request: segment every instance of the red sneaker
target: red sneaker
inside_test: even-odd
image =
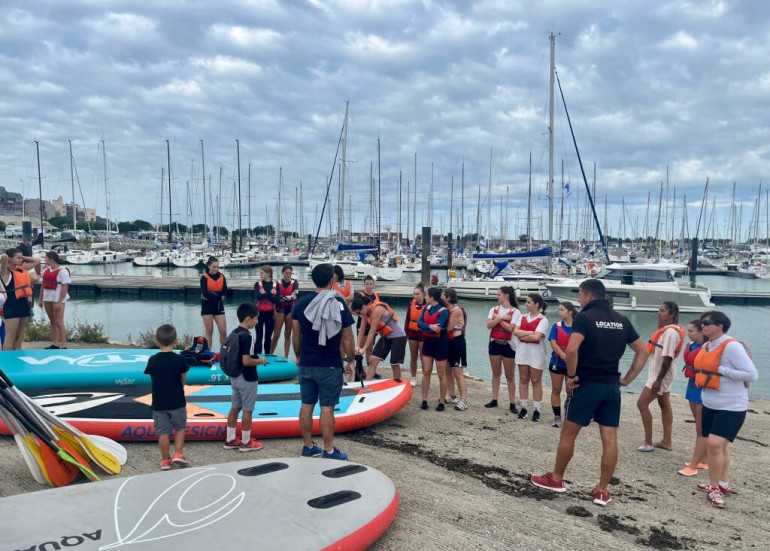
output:
[[[562,493],[566,491],[566,488],[564,482],[555,480],[552,472],[548,472],[541,476],[532,475],[530,479],[535,486],[555,492]]]
[[[611,496],[608,491],[600,491],[599,487],[595,487],[593,491],[593,503],[604,507],[612,500]]]
[[[169,459],[161,459],[160,464],[160,469],[163,470],[170,470],[171,468],[171,460]]]
[[[235,439],[230,441],[226,441],[223,446],[224,449],[239,449],[242,445],[242,443],[240,439],[235,438]]]
[[[727,488],[720,485],[716,488],[712,488],[708,483],[700,483],[696,486],[698,490],[704,492],[709,492],[713,489],[719,490],[723,496],[728,496],[731,492],[731,490],[728,486]]]
[[[241,452],[249,452],[259,450],[264,446],[260,441],[252,440],[247,443],[241,443],[239,450]]]
[[[184,453],[174,453],[174,454],[171,460],[171,465],[174,466],[185,467],[189,466],[190,462],[185,458]]]

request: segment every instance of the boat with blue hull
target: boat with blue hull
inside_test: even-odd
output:
[[[114,349],[15,350],[0,352],[0,364],[7,375],[21,389],[89,387],[94,386],[143,386],[151,384],[150,377],[144,374],[148,359],[159,351],[151,349]],[[294,362],[284,357],[275,355],[262,355],[268,361],[267,365],[257,367],[259,380],[265,382],[290,379],[297,376],[297,368]],[[203,366],[191,366],[187,376],[187,384],[227,384],[230,380],[221,369],[218,362]]]

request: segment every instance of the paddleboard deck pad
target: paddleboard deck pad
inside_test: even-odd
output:
[[[24,392],[40,405],[85,433],[101,435],[120,441],[138,441],[157,440],[153,426],[151,403],[151,387],[133,387],[122,388],[108,387],[84,389],[33,389]],[[392,416],[408,403],[412,394],[412,387],[408,382],[392,379],[382,379],[363,383],[346,383],[342,390],[339,403],[335,409],[335,432],[344,432],[375,424]],[[259,385],[257,400],[253,414],[252,433],[255,438],[285,437],[300,436],[299,415],[301,401],[299,384],[278,384]],[[224,440],[226,436],[226,423],[231,404],[231,387],[227,385],[185,386],[188,418],[186,433],[186,440]],[[313,412],[313,434],[320,434],[320,408],[317,404]],[[0,422],[0,433],[8,434],[7,428]]]
[[[207,551],[222,549],[336,549],[355,550],[369,548],[391,525],[397,513],[399,497],[394,483],[380,471],[358,464],[327,459],[288,458],[236,462],[168,471],[34,492],[0,499],[3,512],[0,520],[3,548],[21,550],[73,549],[80,551],[121,549]]]
[[[159,351],[147,349],[68,349],[46,350],[26,350],[4,351],[0,359],[0,366],[19,389],[91,387],[98,386],[143,386],[151,384],[150,377],[144,374],[148,359]],[[258,367],[258,376],[261,382],[291,379],[297,376],[297,365],[285,357],[273,355],[262,355],[268,361],[267,365]],[[191,366],[187,376],[187,384],[229,384],[229,379],[220,368],[218,362],[207,366]]]

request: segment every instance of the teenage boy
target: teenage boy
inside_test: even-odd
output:
[[[258,450],[264,447],[262,443],[251,439],[252,416],[257,396],[258,381],[257,376],[257,366],[266,364],[267,360],[255,354],[256,341],[251,331],[256,326],[259,316],[259,311],[253,303],[244,303],[237,308],[237,316],[240,324],[232,333],[238,335],[238,344],[237,357],[242,370],[240,375],[231,378],[231,408],[228,415],[226,440],[224,444],[224,449],[236,449],[243,453]],[[236,439],[236,432],[238,417],[242,410],[241,428],[242,432],[241,439]]]
[[[173,352],[177,341],[177,333],[174,325],[162,324],[156,331],[156,343],[160,351],[149,358],[144,374],[150,375],[152,382],[152,403],[154,430],[158,438],[161,455],[160,470],[169,470],[173,466],[183,467],[189,465],[183,453],[187,415],[184,387],[189,366],[183,357]],[[174,443],[175,448],[173,457],[170,456],[170,436],[175,430]]]

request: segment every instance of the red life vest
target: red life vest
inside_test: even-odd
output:
[[[684,373],[686,377],[691,378],[695,378],[695,372],[693,368],[695,359],[699,353],[704,344],[697,346],[692,346],[698,343],[690,343],[684,350],[683,359],[685,364],[684,369]]]
[[[722,354],[728,343],[735,341],[735,339],[729,338],[712,350],[706,350],[706,345],[702,346],[694,361],[695,381],[695,385],[700,388],[705,388],[715,390],[720,390],[720,375],[718,371]]]
[[[275,304],[268,298],[258,299],[257,305],[259,312],[270,312],[275,310]],[[274,279],[271,283],[272,283],[272,287],[270,293],[274,298],[277,294],[278,286]],[[258,280],[258,287],[260,294],[264,294],[268,291],[265,291],[262,280]]]
[[[207,291],[217,293],[222,292],[224,288],[225,278],[224,274],[220,274],[218,279],[214,280],[208,272],[204,272],[202,277],[206,279],[206,285]]]
[[[288,283],[283,280],[278,280],[277,283],[281,298],[281,303],[287,306],[293,306],[295,302],[293,296],[298,286],[298,282],[292,278]]]
[[[342,288],[336,283],[333,284],[333,289],[338,292],[344,297],[349,297],[351,292],[351,282],[346,280],[344,289]]]
[[[499,323],[491,329],[490,337],[491,339],[509,341],[512,339],[513,333],[512,331],[507,331]],[[496,316],[499,312],[500,308],[499,306],[494,308],[493,313]],[[513,308],[510,313],[513,314]]]
[[[408,309],[408,317],[409,321],[407,329],[411,331],[420,331],[418,323],[422,309],[426,306],[425,302],[419,303],[413,298]]]
[[[680,339],[674,354],[674,358],[678,357],[683,347],[685,331],[683,327],[673,324],[660,328],[654,332],[647,344],[647,351],[652,355],[656,347],[663,348],[658,343],[662,335],[667,329],[672,328],[676,329],[679,333]]]
[[[570,337],[570,333],[567,333],[563,326],[563,322],[559,321],[556,325],[557,331],[557,336],[556,341],[558,346],[563,350],[565,350],[568,344]]]
[[[371,327],[371,318],[374,308],[378,306],[384,306],[393,320],[398,321],[398,317],[388,303],[378,301],[370,304],[369,312],[366,317],[367,324]],[[382,317],[381,317],[374,332],[386,338],[392,331],[392,328],[388,324],[381,321]]]
[[[424,323],[429,325],[438,324],[438,321],[441,314],[445,309],[443,306],[439,308],[433,313],[431,313],[427,305],[422,313],[422,320]],[[439,338],[441,335],[441,331],[437,332],[427,332],[423,330],[423,335],[427,338]]]
[[[25,299],[32,296],[32,286],[30,277],[28,272],[22,268],[9,268],[9,272],[11,273],[13,281],[14,295],[16,299]]]
[[[543,316],[539,315],[530,321],[527,320],[527,316],[522,316],[519,326],[520,329],[524,331],[536,331],[540,322],[543,318]],[[520,341],[524,344],[537,344],[541,341],[539,340],[535,342],[527,341]]]
[[[61,270],[61,267],[56,268],[55,270],[51,270],[50,268],[46,267],[42,275],[42,288],[44,289],[53,290],[57,288],[58,282],[57,283],[58,274]]]

